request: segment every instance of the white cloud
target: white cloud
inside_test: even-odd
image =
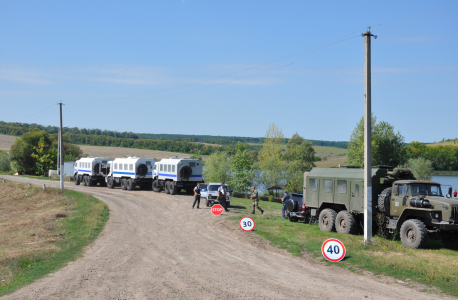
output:
[[[34,69],[27,69],[20,67],[0,66],[0,80],[11,81],[31,84],[40,85],[47,84],[51,84],[55,82],[49,78],[52,75],[46,71],[38,71]]]

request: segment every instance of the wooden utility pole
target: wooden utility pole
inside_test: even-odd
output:
[[[370,26],[367,32],[364,33],[365,57],[364,77],[365,83],[365,100],[364,123],[364,200],[364,240],[365,244],[372,244],[372,165],[371,158],[372,160],[371,150],[371,36],[373,36],[370,31]]]
[[[60,149],[60,154],[59,152],[60,158],[60,189],[64,190],[64,168],[63,141],[63,137],[62,118],[62,103],[63,102],[59,103],[60,113],[60,122],[59,139],[58,146]]]

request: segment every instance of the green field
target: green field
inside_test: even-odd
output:
[[[256,223],[255,232],[265,238],[278,247],[300,257],[313,257],[318,261],[325,262],[329,265],[335,265],[346,268],[361,275],[363,271],[370,271],[376,274],[392,276],[407,283],[418,282],[427,286],[426,291],[436,292],[438,288],[442,292],[458,297],[458,251],[445,249],[440,241],[430,240],[426,249],[415,249],[405,248],[399,240],[385,239],[377,236],[373,238],[374,245],[364,245],[362,235],[346,235],[320,231],[317,224],[310,225],[299,222],[293,223],[281,218],[281,204],[272,202],[260,201],[260,205],[266,212],[261,216],[258,211],[256,215],[251,215]],[[346,257],[342,262],[336,263],[327,262],[321,254],[321,245],[327,238],[337,238],[345,244],[347,253]],[[237,216],[229,218],[234,222],[234,226],[238,226],[238,222],[241,217],[250,214],[252,201],[248,199],[232,198],[232,211]]]
[[[321,153],[326,154],[344,154],[346,151],[346,149],[339,148],[335,147],[321,146],[313,146],[314,149],[317,154]]]

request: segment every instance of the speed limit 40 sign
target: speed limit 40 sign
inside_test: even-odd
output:
[[[341,261],[345,256],[346,252],[345,246],[344,245],[340,240],[334,239],[328,239],[323,243],[322,248],[322,253],[325,258],[330,261],[335,262]]]
[[[254,229],[255,225],[255,223],[253,219],[249,217],[244,217],[240,219],[239,224],[241,229],[245,231],[250,231]]]

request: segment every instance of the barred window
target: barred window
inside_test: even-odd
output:
[[[124,170],[128,170],[128,164],[124,164]]]
[[[191,167],[195,167],[196,166],[196,162],[190,162],[189,165]]]
[[[359,184],[356,184],[355,187],[355,197],[358,197],[359,195]]]
[[[119,164],[119,170],[120,170],[124,169],[122,168],[122,164]]]
[[[323,191],[325,192],[332,193],[333,191],[333,181],[330,179],[324,179],[323,182]]]
[[[130,164],[129,166],[129,170],[133,170],[133,164]]]
[[[172,165],[172,172],[175,172],[175,165]]]
[[[163,171],[163,166],[164,165],[160,164],[160,171]]]
[[[337,180],[337,193],[344,194],[348,193],[347,192],[347,181],[345,180]]]
[[[171,165],[168,165],[168,172],[171,172]]]
[[[310,178],[309,181],[309,190],[312,191],[317,191],[318,189],[318,179],[316,178]]]
[[[117,163],[114,164],[114,169],[117,170]]]

